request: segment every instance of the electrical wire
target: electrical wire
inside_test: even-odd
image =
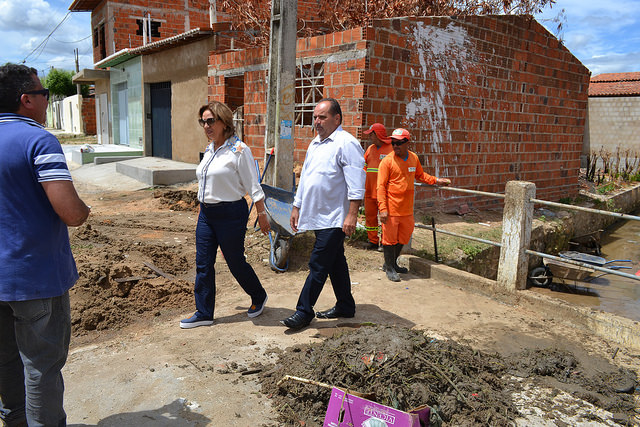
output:
[[[88,39],[92,37],[92,35],[91,34],[86,37],[78,40],[72,41],[65,41],[59,40],[52,36],[50,37],[54,40],[60,43],[67,43],[69,44],[78,43]]]
[[[36,48],[33,49],[22,61],[23,64],[27,62],[25,61],[31,56],[40,48],[40,51],[34,60],[38,58],[44,50],[49,39],[52,35],[67,19],[70,15],[71,11],[68,11],[64,17]]]

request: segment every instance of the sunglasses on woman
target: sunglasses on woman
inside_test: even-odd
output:
[[[198,122],[200,125],[200,126],[204,127],[206,123],[210,127],[212,127],[217,120],[216,118],[209,118],[207,119],[199,119]]]

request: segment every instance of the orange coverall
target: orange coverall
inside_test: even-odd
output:
[[[378,168],[382,159],[388,154],[393,152],[392,144],[384,143],[378,148],[375,144],[371,144],[367,149],[364,156],[365,162],[366,179],[365,184],[364,206],[365,212],[365,227],[370,243],[379,244],[378,229],[379,231],[378,214],[377,187]]]
[[[401,159],[393,152],[385,157],[380,163],[378,172],[377,187],[378,211],[383,212],[388,212],[388,219],[386,224],[382,224],[382,245],[408,244],[414,228],[414,179],[433,186],[436,182],[436,177],[427,174],[423,169],[416,154],[410,151],[406,160]]]

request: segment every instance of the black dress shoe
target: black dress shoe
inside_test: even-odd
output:
[[[291,316],[281,321],[282,324],[288,328],[296,330],[301,329],[307,326],[311,323],[312,318],[307,318],[302,313],[296,312]]]
[[[325,311],[317,312],[316,313],[316,317],[319,318],[324,319],[347,318],[353,318],[355,314],[351,314],[343,313],[336,309],[336,307],[335,306],[330,309]]]

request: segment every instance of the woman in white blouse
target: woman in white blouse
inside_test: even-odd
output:
[[[216,291],[214,266],[218,247],[220,247],[231,273],[251,299],[251,304],[247,312],[249,317],[255,317],[261,314],[267,300],[267,294],[253,269],[247,262],[244,255],[244,241],[249,211],[244,196],[248,193],[254,202],[258,213],[258,220],[262,233],[267,234],[270,228],[264,203],[264,195],[257,176],[254,159],[250,150],[235,134],[232,112],[225,104],[214,101],[201,107],[199,111],[199,123],[203,128],[206,136],[210,142],[196,171],[198,182],[198,199],[200,203],[200,210],[196,231],[196,271],[195,292],[196,311],[192,317],[180,321],[180,328],[191,328],[213,324]]]

